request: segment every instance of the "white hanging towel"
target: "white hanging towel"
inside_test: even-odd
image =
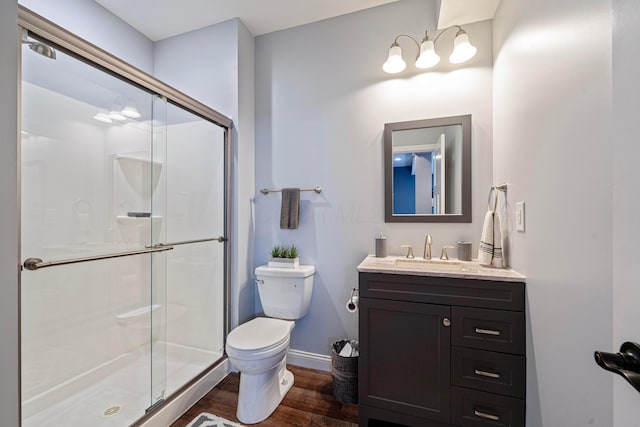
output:
[[[489,209],[485,216],[482,233],[479,246],[478,257],[479,263],[483,265],[499,268],[504,268],[503,243],[502,238],[501,225],[499,215],[496,210],[498,193],[493,186],[488,197],[490,202],[492,193],[495,193],[495,199],[493,208],[492,210],[489,202]]]

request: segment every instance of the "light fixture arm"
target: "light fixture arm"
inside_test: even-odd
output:
[[[403,34],[399,34],[401,35],[396,36],[392,45],[393,46],[399,45],[398,43],[398,39],[401,37],[405,37],[411,39],[416,45],[419,51],[420,49],[420,44],[416,39],[409,35]]]
[[[449,27],[448,27],[443,30],[436,36],[434,40],[434,45],[438,39],[447,31],[450,29],[455,28],[459,29],[458,30],[458,32],[463,31],[461,27],[458,25],[453,25]]]

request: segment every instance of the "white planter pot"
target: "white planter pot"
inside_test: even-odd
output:
[[[268,262],[268,266],[271,267],[284,268],[288,268],[293,269],[299,267],[299,258],[298,257],[294,258],[269,258]]]

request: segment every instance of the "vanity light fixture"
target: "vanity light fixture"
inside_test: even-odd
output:
[[[468,34],[458,25],[454,25],[444,29],[432,40],[425,30],[425,35],[421,43],[409,35],[401,34],[396,37],[390,47],[387,61],[383,65],[383,71],[390,74],[394,74],[403,71],[406,67],[406,63],[403,59],[401,49],[397,39],[404,37],[411,39],[419,49],[419,53],[416,59],[415,64],[417,68],[424,69],[432,68],[440,62],[440,58],[435,49],[435,44],[442,35],[448,30],[454,28],[458,29],[454,42],[454,47],[449,59],[450,63],[457,64],[465,62],[476,56],[477,48],[470,43]]]

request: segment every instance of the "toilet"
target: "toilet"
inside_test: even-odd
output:
[[[309,308],[312,292],[315,266],[301,265],[295,268],[283,268],[264,266],[257,267],[255,272],[259,295],[266,317],[258,317],[237,327],[229,333],[226,343],[226,351],[230,362],[240,373],[240,385],[236,418],[245,424],[254,424],[264,420],[276,409],[293,384],[294,378],[292,373],[286,369],[286,357],[289,346],[291,331],[295,325],[295,320],[305,316]]]

